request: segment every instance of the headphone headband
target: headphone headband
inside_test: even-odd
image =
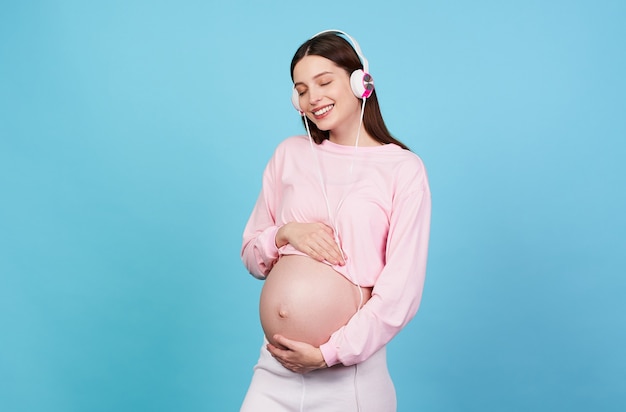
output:
[[[368,61],[363,54],[359,45],[358,42],[347,33],[343,31],[334,29],[326,30],[317,33],[309,39],[312,39],[326,33],[334,33],[339,34],[343,36],[348,39],[363,65],[363,70],[365,73],[369,73],[369,65]]]

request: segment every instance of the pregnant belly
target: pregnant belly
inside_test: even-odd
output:
[[[359,288],[329,266],[305,256],[291,255],[281,257],[265,280],[260,299],[260,315],[262,327],[267,338],[271,343],[276,344],[273,340],[274,334],[280,334],[290,339],[308,343],[316,347],[326,342],[332,333],[347,323],[357,310],[360,300]],[[363,304],[371,297],[371,288],[363,288]]]

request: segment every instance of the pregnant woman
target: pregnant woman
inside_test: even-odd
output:
[[[427,175],[421,159],[390,134],[382,118],[368,64],[355,40],[343,31],[329,30],[317,34],[301,45],[292,59],[291,72],[293,83],[292,103],[302,116],[307,135],[287,138],[278,145],[264,172],[261,192],[243,233],[242,259],[250,274],[265,281],[260,298],[260,316],[265,340],[241,412],[317,411],[324,412],[383,412],[396,410],[396,394],[386,364],[386,345],[416,314],[421,299],[425,276],[430,224],[431,201]]]

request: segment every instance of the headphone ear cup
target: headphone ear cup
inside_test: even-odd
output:
[[[353,72],[350,77],[350,82],[352,90],[355,96],[359,98],[368,98],[372,93],[374,89],[374,82],[372,77],[369,73],[365,73],[363,70],[359,69]]]
[[[291,100],[294,107],[300,114],[303,114],[299,104],[299,96],[298,91],[294,88],[292,88],[292,93]]]

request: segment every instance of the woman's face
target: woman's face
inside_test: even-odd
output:
[[[340,133],[344,131],[354,131],[354,125],[360,121],[360,101],[354,95],[351,89],[349,76],[346,71],[327,58],[315,55],[307,55],[296,64],[293,72],[294,86],[299,95],[299,101],[300,107],[306,115],[320,130]]]

